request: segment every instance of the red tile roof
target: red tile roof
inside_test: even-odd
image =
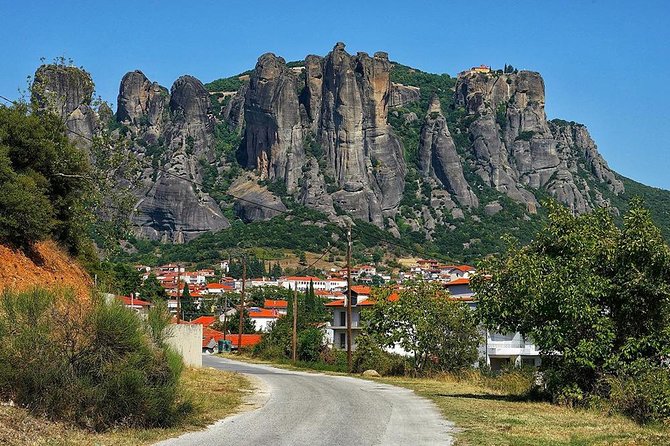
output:
[[[151,306],[151,303],[146,301],[135,298],[131,299],[131,297],[125,296],[117,296],[118,299],[121,300],[124,305],[129,306],[131,305],[131,301],[133,306]]]
[[[215,323],[218,319],[214,316],[201,316],[191,321],[190,323],[193,324],[203,325],[204,327],[208,327]]]
[[[249,316],[252,318],[278,318],[280,315],[276,309],[259,308],[255,307],[248,308]]]
[[[445,282],[445,286],[464,285],[468,285],[470,282],[471,281],[467,278],[458,278],[446,283]]]
[[[211,284],[207,284],[206,288],[209,289],[218,289],[227,290],[231,291],[234,290],[234,287],[227,285],[219,283],[209,283]]]
[[[362,294],[369,295],[372,289],[368,286],[362,286],[358,285],[356,286],[352,286],[351,288],[352,292],[354,292],[357,294]]]
[[[264,307],[270,309],[279,308],[286,309],[288,304],[287,300],[279,300],[265,299],[264,303]]]
[[[337,307],[344,306],[345,302],[345,300],[344,299],[340,299],[338,300],[334,300],[325,304],[325,306],[330,307]]]
[[[250,347],[254,346],[260,342],[262,335],[258,334],[242,334],[241,345],[243,347]],[[229,335],[231,338],[233,346],[237,346],[238,338],[239,335],[235,334],[236,335]]]
[[[474,267],[467,265],[460,265],[455,267],[457,269],[464,272],[474,271],[475,269]]]

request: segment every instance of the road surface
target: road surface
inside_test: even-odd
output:
[[[223,370],[239,372],[249,376],[260,388],[254,397],[259,408],[224,419],[203,431],[187,434],[158,444],[162,446],[211,445],[243,445],[247,446],[264,445],[327,445],[331,446],[342,445],[451,445],[453,426],[443,419],[431,401],[416,396],[411,390],[346,376],[334,376],[285,370],[263,365],[243,363],[213,356],[203,356],[203,365]]]

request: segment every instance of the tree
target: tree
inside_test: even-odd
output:
[[[35,113],[25,104],[18,104],[11,107],[0,106],[0,238],[24,248],[36,241],[51,237],[63,243],[74,253],[79,253],[86,234],[86,227],[92,218],[92,212],[83,205],[85,198],[91,191],[89,180],[90,166],[84,153],[72,145],[65,135],[65,127],[58,117],[50,113]]]
[[[661,367],[670,354],[670,250],[640,200],[633,200],[623,219],[623,227],[617,227],[609,210],[601,209],[589,214],[575,216],[566,208],[555,203],[548,203],[549,221],[531,244],[522,247],[512,243],[504,254],[486,259],[479,267],[480,273],[472,281],[472,286],[479,299],[478,315],[489,328],[507,332],[518,331],[532,338],[541,351],[548,389],[556,400],[575,403],[610,386],[605,384],[609,375],[636,375],[648,369]]]
[[[245,307],[243,315],[243,334],[252,334],[256,333],[256,329],[255,322],[251,318],[247,309]],[[239,310],[235,312],[235,313],[228,317],[227,323],[229,332],[235,334],[239,333]]]
[[[201,312],[198,304],[192,296],[191,296],[188,284],[185,282],[181,297],[181,301],[180,303],[181,307],[182,319],[187,320],[192,320],[196,318],[201,315]]]
[[[137,293],[141,287],[141,279],[139,273],[135,268],[123,263],[116,263],[113,267],[116,288],[120,294],[128,296],[132,293]]]
[[[150,273],[146,280],[142,284],[139,289],[139,297],[143,300],[156,303],[156,302],[165,301],[169,298],[166,291],[161,285],[154,273]]]
[[[272,267],[270,272],[270,276],[274,279],[281,277],[283,273],[280,265],[277,261]]]
[[[410,283],[398,292],[398,299],[388,299],[392,289],[384,289],[374,294],[376,302],[370,310],[363,313],[366,334],[371,335],[382,347],[392,347],[396,344],[413,355],[414,369],[416,373],[423,373],[429,369],[437,371],[456,371],[472,366],[476,360],[480,337],[474,315],[466,304],[448,299],[449,295],[440,284],[419,281]]]

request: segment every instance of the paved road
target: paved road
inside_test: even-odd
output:
[[[452,426],[441,417],[436,408],[430,401],[416,396],[411,390],[345,376],[333,376],[285,370],[267,366],[239,362],[212,356],[203,356],[203,365],[223,370],[243,373],[259,384],[260,392],[255,396],[262,407],[224,419],[204,431],[187,434],[158,444],[165,446],[206,445],[243,445],[247,446],[264,445],[326,445],[330,446],[343,445],[450,445]]]

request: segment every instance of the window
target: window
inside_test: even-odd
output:
[[[341,311],[340,314],[340,326],[346,326],[346,313],[345,311]]]
[[[346,347],[346,334],[344,333],[340,333],[339,336],[339,343],[340,349],[345,349]]]

